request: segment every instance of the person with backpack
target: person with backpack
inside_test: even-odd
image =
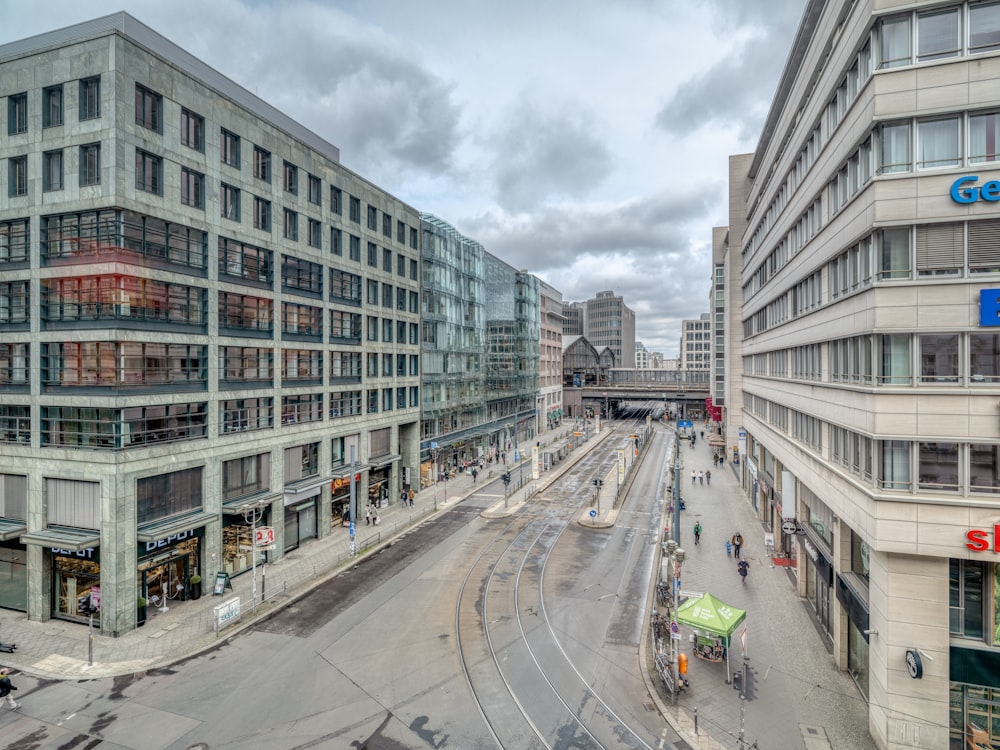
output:
[[[733,536],[731,540],[733,547],[735,558],[740,559],[740,551],[743,544],[743,538],[740,532],[738,530]]]
[[[19,704],[15,702],[11,694],[12,691],[17,690],[17,687],[12,685],[9,675],[9,668],[4,668],[0,670],[0,702],[5,702],[10,709],[15,709],[19,707]]]
[[[702,532],[702,527],[700,521],[696,521],[693,531],[694,531],[695,543],[697,546],[700,541],[700,536]]]

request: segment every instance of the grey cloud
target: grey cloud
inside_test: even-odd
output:
[[[719,59],[702,73],[680,85],[672,97],[658,112],[655,125],[674,135],[682,135],[711,124],[725,124],[738,126],[740,140],[752,140],[756,138],[792,43],[805,0],[744,0],[734,3],[729,0],[708,0],[704,3],[713,10],[719,30],[735,38],[743,36],[742,42],[733,46],[731,53]]]
[[[506,128],[486,144],[495,152],[491,171],[495,176],[498,203],[504,209],[515,212],[530,209],[553,199],[584,196],[603,181],[612,171],[613,161],[607,147],[594,133],[594,117],[585,113],[583,104],[551,101],[539,102],[530,93],[522,93],[512,105],[503,120]]]

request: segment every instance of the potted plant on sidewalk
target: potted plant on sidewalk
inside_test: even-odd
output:
[[[202,578],[199,574],[195,573],[189,577],[189,585],[190,599],[195,600],[200,599],[202,592]]]
[[[147,609],[147,598],[140,596],[137,599],[137,626],[140,627],[144,625],[146,621]]]

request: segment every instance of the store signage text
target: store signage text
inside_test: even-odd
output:
[[[951,186],[950,194],[953,201],[962,204],[970,204],[980,201],[995,202],[1000,201],[1000,181],[992,180],[985,182],[981,187],[968,185],[979,180],[978,176],[963,176],[954,181]]]
[[[95,556],[95,548],[87,548],[79,551],[55,548],[51,548],[51,553],[56,555],[69,556],[91,559]]]
[[[1000,552],[1000,524],[994,524],[992,531],[981,529],[972,529],[966,532],[966,536],[967,540],[966,547],[972,551],[987,551],[991,549],[990,537],[992,533],[992,551],[996,552]]]
[[[146,553],[156,549],[171,546],[177,542],[181,541],[190,537],[194,536],[194,530],[190,529],[161,539],[145,543]]]

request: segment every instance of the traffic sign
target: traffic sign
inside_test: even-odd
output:
[[[355,522],[351,521],[349,524],[349,534],[351,539],[355,539],[355,530],[356,532]]]
[[[257,527],[255,530],[255,545],[259,548],[264,545],[270,545],[275,543],[275,535],[273,527]]]
[[[592,509],[588,512],[591,518],[595,518],[597,516],[597,512],[596,509]]]
[[[672,633],[678,633],[679,631],[679,627],[678,622],[675,621],[671,622],[671,629]]]
[[[782,531],[786,534],[795,534],[797,530],[797,525],[795,521],[791,519],[788,519],[782,522]]]

